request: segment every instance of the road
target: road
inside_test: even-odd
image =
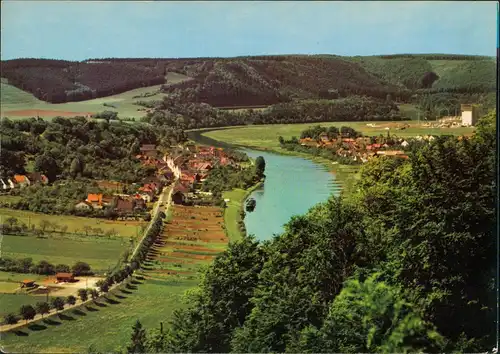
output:
[[[170,169],[174,172],[175,178],[174,182],[171,185],[164,188],[159,196],[158,200],[153,209],[151,221],[134,250],[131,258],[136,254],[143,240],[146,236],[151,228],[156,217],[160,211],[163,211],[166,215],[171,204],[171,196],[173,192],[174,186],[180,177],[180,169],[174,164],[172,158],[167,162]],[[18,323],[11,325],[0,325],[0,333],[12,330],[42,319],[41,315],[37,314],[34,319],[27,322],[21,319]],[[64,311],[57,312],[52,309],[42,318],[46,318],[58,314],[85,304],[89,304],[94,301],[90,299],[84,302],[78,299],[75,305],[65,307]],[[117,284],[113,284],[108,291],[110,292],[122,283]],[[162,206],[165,202],[166,206]],[[17,309],[13,309],[15,313]]]

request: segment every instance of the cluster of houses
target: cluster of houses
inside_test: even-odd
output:
[[[326,133],[319,135],[319,140],[308,138],[300,139],[299,142],[302,146],[331,149],[335,151],[338,156],[347,158],[364,163],[374,157],[381,156],[390,156],[407,159],[408,155],[404,151],[410,144],[409,140],[392,138],[381,141],[380,137],[369,138],[371,137],[349,138],[330,139]],[[433,136],[417,136],[414,140],[421,141],[431,141],[435,139]]]
[[[165,185],[172,182],[175,178],[173,173],[166,162],[158,158],[159,153],[155,145],[149,144],[140,146],[140,154],[135,156],[143,165],[155,167],[156,171],[154,176],[146,177],[142,182],[136,193],[130,194],[120,193],[123,189],[123,184],[112,181],[101,181],[97,182],[98,186],[103,189],[115,191],[111,194],[89,194],[85,200],[79,202],[75,205],[75,209],[82,210],[95,210],[110,209],[120,214],[132,214],[145,211],[147,207],[147,203],[154,201],[156,197],[162,190]]]
[[[2,190],[5,191],[11,190],[17,188],[22,188],[37,184],[48,184],[49,182],[48,178],[43,174],[35,172],[36,173],[31,173],[24,175],[17,174],[10,178],[4,179],[0,179],[0,185]]]
[[[214,167],[221,166],[237,166],[237,163],[233,160],[220,148],[201,146],[187,145],[186,150],[188,154],[180,155],[172,159],[173,164],[179,168],[180,177],[178,182],[174,188],[172,195],[172,201],[177,204],[185,204],[191,200],[198,199],[211,195],[211,192],[201,192],[197,187],[207,178],[209,173]]]

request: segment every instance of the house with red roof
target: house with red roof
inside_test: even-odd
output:
[[[15,185],[20,187],[21,188],[27,187],[28,186],[32,184],[26,175],[19,175],[17,174],[13,176],[13,181]]]

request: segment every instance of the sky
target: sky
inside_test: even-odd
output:
[[[1,56],[3,60],[23,57],[83,60],[90,58],[123,57],[225,57],[249,55],[304,54],[367,55],[409,53],[446,53],[496,56],[497,43],[497,1],[450,1],[446,2],[432,1],[425,2],[411,1],[362,2],[270,1],[207,2],[141,1],[50,1],[6,0],[1,2]]]

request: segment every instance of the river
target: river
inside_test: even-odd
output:
[[[271,239],[274,234],[282,233],[284,224],[288,222],[292,216],[304,214],[314,205],[327,200],[331,194],[338,195],[340,191],[339,185],[335,182],[333,174],[327,171],[325,167],[306,159],[287,155],[282,155],[247,149],[242,149],[247,155],[253,158],[260,156],[264,157],[266,164],[265,174],[266,178],[263,185],[251,193],[250,197],[256,199],[256,209],[252,212],[247,212],[244,221],[248,234],[253,234],[260,240]]]
[[[248,235],[253,234],[260,240],[267,240],[284,231],[284,226],[292,216],[304,214],[314,205],[327,200],[330,195],[339,195],[341,186],[335,181],[333,174],[327,171],[325,167],[303,158],[287,155],[282,155],[245,148],[241,148],[249,157],[254,158],[262,156],[266,163],[265,173],[266,177],[264,184],[259,188],[253,191],[249,197],[256,199],[256,209],[252,212],[247,212],[244,220]],[[206,137],[197,132],[189,132],[190,139],[209,145],[220,146],[228,146],[223,143]]]

